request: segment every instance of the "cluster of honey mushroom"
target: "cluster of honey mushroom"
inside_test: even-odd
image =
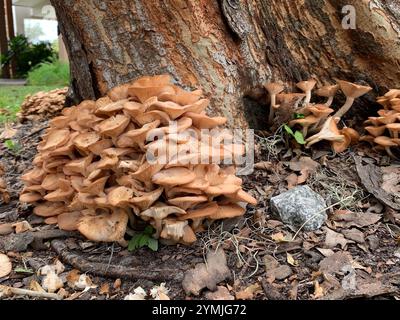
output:
[[[319,104],[311,103],[312,93],[317,82],[313,79],[302,81],[295,85],[304,92],[302,93],[282,93],[284,87],[281,83],[271,82],[264,85],[270,96],[269,124],[276,122],[276,116],[280,113],[287,114],[290,118],[294,114],[301,115],[301,118],[288,120],[289,127],[300,128],[306,143],[306,147],[310,147],[315,144],[324,140],[329,141],[333,150],[338,153],[342,152],[348,148],[349,146],[358,142],[360,137],[357,131],[351,128],[345,127],[339,130],[338,125],[340,120],[349,110],[356,99],[370,91],[373,88],[344,81],[338,80],[336,85],[326,85],[314,91],[316,95],[328,99],[324,104]],[[336,111],[331,107],[335,96],[339,89],[343,92],[346,97],[345,103]]]
[[[400,132],[400,89],[391,89],[383,96],[377,98],[377,102],[384,107],[378,111],[378,117],[370,117],[365,122],[365,129],[368,134],[361,137],[360,140],[368,142],[377,149],[385,150],[390,157],[395,159],[398,158],[393,152],[395,150],[399,151],[400,147],[399,130]]]
[[[64,105],[68,88],[60,88],[62,89],[57,89],[46,92],[41,91],[37,93],[26,97],[21,105],[20,112],[16,115],[21,123],[28,120],[32,121],[45,120],[59,114],[64,107]]]
[[[124,234],[131,234],[137,226],[149,223],[155,228],[154,237],[167,244],[191,244],[197,239],[195,233],[203,230],[206,222],[243,215],[247,204],[256,204],[256,200],[242,189],[242,180],[235,175],[234,157],[244,153],[244,146],[239,144],[211,146],[200,142],[200,130],[216,128],[227,121],[222,117],[210,117],[204,112],[210,101],[202,98],[202,90],[186,91],[172,84],[169,75],[145,77],[114,88],[106,96],[94,101],[85,100],[76,106],[63,109],[62,115],[52,119],[43,139],[38,146],[38,152],[33,162],[34,168],[22,176],[25,186],[20,196],[20,201],[34,204],[34,213],[45,218],[46,223],[55,224],[62,230],[77,230],[90,240],[107,242],[116,241],[125,244]],[[163,146],[170,144],[177,146],[177,151],[167,158],[167,163],[149,161],[146,155],[150,151],[159,156],[163,156]],[[200,154],[203,159],[218,154],[220,160],[232,159],[233,165],[219,165],[215,162],[197,161]],[[148,140],[152,136],[158,136],[158,140]],[[195,134],[187,135],[188,130]]]

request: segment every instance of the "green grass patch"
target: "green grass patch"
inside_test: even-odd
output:
[[[41,63],[33,68],[28,74],[27,81],[28,79],[28,85],[33,86],[56,86],[63,87],[68,86],[69,82],[70,73],[69,72],[69,64],[62,62],[58,60],[53,60],[55,61],[49,62]]]
[[[61,86],[56,85],[54,86],[0,86],[0,124],[9,121],[14,121],[16,118],[16,113],[20,110],[20,106],[27,95],[36,93],[40,91],[49,91],[57,88]],[[5,109],[9,114],[2,114],[1,109]]]

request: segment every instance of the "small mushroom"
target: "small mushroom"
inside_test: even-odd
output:
[[[245,213],[246,210],[242,207],[236,204],[226,204],[228,205],[223,205],[219,206],[217,212],[216,212],[210,216],[210,219],[214,220],[230,218],[241,216]]]
[[[200,196],[187,196],[170,199],[168,199],[168,203],[175,206],[182,208],[183,210],[187,210],[199,204],[207,201],[208,199],[207,197],[199,195]]]
[[[270,82],[265,84],[264,83],[264,87],[268,92],[270,96],[270,105],[268,122],[270,125],[273,121],[274,117],[274,111],[276,104],[276,95],[280,93],[284,90],[284,86],[283,85],[279,83]]]
[[[342,141],[345,139],[344,135],[341,135],[337,127],[337,125],[333,117],[328,117],[328,118],[323,125],[320,131],[316,134],[306,139],[306,147],[308,148],[312,146],[314,144],[318,142],[323,140],[334,141]]]
[[[382,146],[390,157],[394,159],[397,159],[397,157],[392,153],[391,148],[392,147],[398,146],[398,144],[390,138],[385,136],[379,136],[374,139],[374,142],[380,146]]]
[[[138,207],[142,210],[146,210],[157,201],[160,197],[164,189],[160,187],[150,192],[146,193],[145,193],[138,197],[133,197],[130,201],[130,202]]]
[[[319,122],[320,120],[321,119],[315,116],[311,115],[301,119],[296,119],[289,122],[289,126],[295,126],[296,124],[301,125],[303,129],[302,130],[303,137],[306,137],[308,132],[308,128],[314,124],[320,123]]]
[[[298,82],[296,85],[299,89],[301,89],[306,95],[304,103],[307,104],[309,104],[311,100],[311,95],[312,91],[316,84],[317,83],[316,80],[312,79],[310,79],[310,80]]]
[[[208,117],[207,115],[194,113],[195,112],[187,112],[183,115],[192,119],[193,123],[194,126],[200,129],[211,129],[221,125],[225,124],[227,120],[225,117]]]
[[[400,123],[389,123],[391,124],[387,124],[386,127],[389,131],[391,135],[391,137],[397,139],[399,138],[400,124]]]
[[[380,126],[369,126],[365,127],[365,130],[373,136],[376,137],[383,135],[386,129],[386,126],[384,125]]]
[[[45,202],[37,205],[33,210],[34,214],[38,216],[45,217],[55,216],[61,214],[65,211],[65,205],[61,202],[49,202],[47,201]]]
[[[334,114],[335,119],[336,117],[341,118],[350,109],[354,102],[354,100],[365,94],[369,92],[372,88],[368,86],[364,86],[352,83],[346,81],[338,80],[338,83],[341,89],[345,95],[346,96],[346,100],[345,104]]]
[[[325,104],[327,107],[331,106],[335,95],[339,89],[341,87],[338,85],[326,85],[328,86],[324,86],[316,90],[315,93],[319,96],[328,98],[328,99]]]
[[[79,211],[74,211],[70,212],[66,212],[61,214],[57,216],[57,219],[58,227],[63,230],[70,231],[74,231],[78,229],[79,222],[81,217],[81,212]]]

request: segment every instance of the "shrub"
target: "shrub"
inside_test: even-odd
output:
[[[9,63],[13,59],[15,60],[17,77],[25,77],[30,70],[38,64],[42,62],[51,61],[54,56],[54,51],[50,43],[46,42],[42,42],[35,44],[29,42],[27,38],[22,35],[18,35],[9,41],[9,49],[6,53],[1,56],[1,64],[3,65]]]
[[[68,63],[64,63],[57,60],[53,60],[52,62],[41,63],[31,70],[28,74],[28,84],[35,86],[57,86],[61,87],[64,86],[68,86],[69,82],[69,67]]]

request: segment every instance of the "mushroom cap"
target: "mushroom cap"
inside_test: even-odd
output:
[[[113,101],[116,101],[125,99],[129,97],[128,89],[129,87],[132,83],[125,83],[127,84],[118,85],[114,87],[107,92],[107,96]]]
[[[144,194],[138,197],[133,197],[130,201],[130,203],[132,203],[137,206],[142,210],[145,210],[149,208],[152,204],[158,200],[162,193],[164,189],[160,186],[159,188],[152,191]]]
[[[295,85],[304,92],[311,91],[315,86],[317,82],[317,81],[313,79],[308,79],[310,80],[302,81],[299,82]]]
[[[66,212],[61,214],[57,216],[57,219],[58,227],[62,230],[70,231],[74,231],[78,229],[79,219],[80,221],[81,216],[81,212],[79,211],[73,211],[71,212]]]
[[[86,193],[92,195],[98,195],[104,192],[105,185],[109,177],[110,176],[103,176],[105,177],[100,177],[100,178],[94,181],[89,181],[85,180],[79,191],[80,192]]]
[[[192,112],[186,112],[183,116],[191,118],[194,126],[200,129],[211,129],[224,124],[227,122],[227,118],[223,117],[208,117],[207,115],[203,114],[199,114]]]
[[[100,140],[100,136],[95,132],[92,131],[88,132],[81,133],[73,139],[73,144],[79,149],[86,151],[90,148],[89,147],[93,145]]]
[[[273,82],[269,82],[264,84],[264,88],[267,90],[270,95],[274,95],[278,94],[284,90],[284,87],[282,83]]]
[[[28,203],[32,203],[43,199],[42,195],[40,193],[32,192],[25,192],[27,193],[22,193],[19,198],[20,202]]]
[[[360,134],[355,130],[351,128],[347,127],[341,130],[341,133],[350,139],[352,145],[353,144],[357,144],[360,139]]]
[[[225,195],[229,198],[234,200],[238,202],[244,202],[248,203],[252,205],[257,205],[258,201],[252,196],[248,193],[241,189],[234,194],[230,195]]]
[[[216,196],[221,195],[233,194],[239,191],[241,187],[235,184],[224,184],[226,183],[218,185],[213,186],[209,186],[205,191],[208,195]]]
[[[308,105],[306,108],[307,111],[312,113],[315,117],[319,118],[327,116],[333,112],[335,111],[333,109],[326,106],[327,105],[316,104],[314,105]]]
[[[228,205],[223,205],[219,206],[217,212],[213,214],[209,217],[210,219],[215,220],[229,218],[240,216],[244,214],[246,210],[242,207],[237,204],[226,204]]]
[[[29,171],[21,176],[21,180],[27,183],[38,184],[42,182],[44,177],[45,177],[46,173],[44,170],[38,167],[35,168]]]
[[[163,227],[160,236],[161,238],[166,239],[172,240],[178,242],[184,237],[185,233],[185,228],[189,222],[185,221],[180,221],[173,219],[165,219],[163,222]]]
[[[112,114],[116,112],[124,109],[124,106],[129,100],[125,98],[126,99],[116,101],[109,104],[106,104],[101,106],[96,109],[96,114]]]
[[[186,196],[193,195],[202,195],[203,193],[203,191],[198,188],[192,188],[181,186],[178,186],[174,187],[166,189],[165,196],[166,194],[167,199],[173,199],[173,198]]]
[[[367,143],[373,144],[375,139],[375,137],[370,135],[363,135],[365,136],[361,136],[359,140],[360,141],[369,142]]]
[[[334,96],[339,89],[341,87],[337,84],[335,85],[327,85],[320,88],[315,91],[315,92],[318,96],[325,97],[330,97]]]
[[[160,102],[161,101],[170,101],[174,102],[183,106],[195,103],[196,102],[200,99],[203,94],[202,90],[198,89],[193,91],[188,91],[184,90],[178,86],[172,85],[173,90],[174,88],[174,93],[168,92],[164,92],[159,95]]]
[[[182,215],[186,215],[186,211],[176,206],[170,206],[160,202],[157,202],[155,206],[153,206],[139,214],[142,219],[146,221],[150,220],[148,219],[160,220],[164,219],[170,215],[174,214],[175,215],[181,216]]]
[[[345,134],[342,135],[344,135],[344,139],[341,141],[332,141],[331,145],[332,145],[333,150],[337,153],[339,153],[343,152],[350,146],[351,142],[351,137]]]
[[[157,110],[165,112],[172,120],[174,120],[181,116],[182,114],[186,112],[186,109],[180,105],[176,103],[169,101],[164,102],[160,101],[155,101],[148,107],[147,111]]]
[[[108,193],[107,197],[108,201],[112,206],[119,207],[126,207],[127,205],[133,197],[133,190],[129,188],[121,186],[114,189]]]
[[[122,240],[124,236],[126,229],[128,221],[128,214],[122,209],[116,209],[111,212],[104,210],[85,210],[82,212],[82,216],[78,224],[78,228],[79,232],[83,234],[88,239],[93,241],[106,242],[110,242]]]
[[[192,171],[186,168],[182,167],[173,167],[168,169],[162,170],[158,172],[152,176],[151,181],[159,185],[165,185],[170,186],[183,185],[191,182],[196,179],[196,174]]]
[[[48,135],[45,136],[44,144],[37,147],[39,151],[53,150],[63,145],[68,142],[70,134],[70,131],[67,129],[58,129],[56,130],[51,130]]]
[[[169,204],[182,208],[183,210],[187,210],[191,208],[200,203],[206,202],[209,199],[205,196],[204,196],[198,195],[200,196],[186,196],[169,199],[168,202]]]
[[[193,230],[190,226],[186,225],[183,230],[184,231],[184,235],[182,237],[181,242],[184,244],[188,245],[194,243],[197,239],[195,234]]]
[[[103,150],[109,148],[113,146],[113,143],[111,139],[101,139],[87,147],[87,149],[91,152],[96,155],[100,155]]]
[[[46,218],[44,221],[44,223],[49,225],[56,224],[57,224],[58,221],[57,216],[53,216]]]
[[[111,137],[115,137],[120,135],[125,129],[128,125],[130,121],[130,117],[120,114],[118,114],[109,118],[108,118],[100,123],[96,126],[97,130],[104,135],[110,136]]]
[[[70,181],[66,179],[59,179],[59,188],[54,191],[47,193],[44,197],[45,200],[53,202],[66,201],[68,201],[71,196],[73,195],[74,191],[74,190],[71,186]]]
[[[43,180],[41,184],[41,187],[46,190],[50,191],[55,190],[58,188],[58,180],[61,179],[65,179],[65,175],[62,173],[56,173],[52,174],[48,174]]]
[[[398,97],[400,97],[400,89],[391,89],[386,93],[385,92],[384,97],[389,98],[387,99],[392,99]]]
[[[139,168],[138,170],[133,173],[130,174],[132,178],[133,178],[146,183],[147,182],[152,181],[152,177],[153,177],[165,166],[162,164],[156,164],[152,165],[147,162],[144,162]]]
[[[129,85],[128,91],[129,95],[137,97],[141,103],[143,103],[150,98],[154,97],[158,97],[161,99],[162,96],[169,95],[175,95],[175,91],[172,85],[167,84],[147,83],[137,83],[137,82],[130,86]]]
[[[383,125],[378,127],[376,126],[369,126],[365,127],[365,130],[373,136],[377,137],[380,136],[384,133],[386,129],[386,125]]]
[[[292,120],[289,123],[290,126],[294,126],[294,125],[298,124],[304,127],[309,127],[309,126],[318,122],[319,122],[320,118],[319,118],[315,116],[311,115],[304,118]]]
[[[391,131],[395,132],[399,132],[400,130],[400,123],[390,123],[392,124],[387,124],[386,127],[388,129]]]
[[[138,114],[133,120],[141,126],[142,126],[148,123],[151,123],[157,120],[161,122],[160,123],[164,125],[168,125],[171,120],[167,113],[164,112],[159,110],[153,110],[152,111],[148,111],[144,112],[146,113]]]
[[[33,211],[37,216],[46,217],[54,216],[57,215],[62,214],[65,210],[65,204],[61,202],[50,202],[46,201],[46,202],[36,205]]]
[[[200,206],[194,209],[190,210],[187,211],[187,214],[179,216],[178,219],[181,220],[194,220],[207,218],[216,213],[217,213],[218,209],[218,204],[215,202],[210,202],[208,203]]]
[[[350,97],[355,99],[367,93],[372,90],[372,88],[368,86],[364,86],[349,82],[341,80],[337,81],[341,89],[345,95],[346,97]]]
[[[210,102],[210,100],[206,99],[202,99],[190,104],[184,105],[185,112],[201,113],[205,111]]]
[[[397,146],[398,144],[391,138],[384,136],[379,136],[374,139],[374,142],[379,145],[384,147],[388,147]]]

